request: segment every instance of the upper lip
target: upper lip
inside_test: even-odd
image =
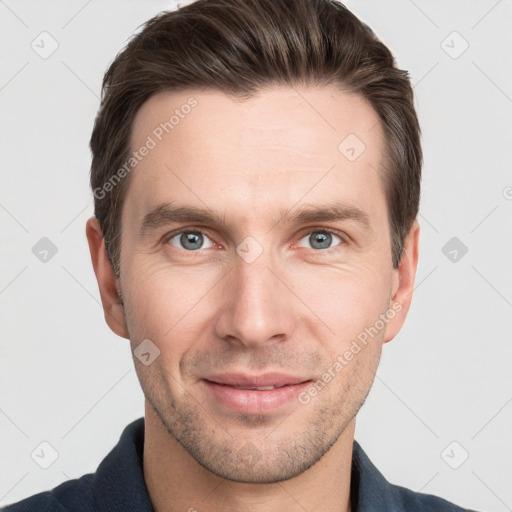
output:
[[[257,375],[252,375],[241,373],[224,373],[222,374],[216,374],[205,377],[205,380],[220,384],[232,386],[253,386],[257,387],[290,385],[302,383],[311,379],[279,373],[268,373]]]

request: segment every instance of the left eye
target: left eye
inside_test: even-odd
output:
[[[311,248],[320,250],[325,249],[331,248],[334,238],[338,240],[338,245],[342,242],[341,238],[335,234],[329,231],[321,230],[316,230],[318,231],[313,231],[301,239],[298,245],[301,247],[309,247],[306,245],[304,245],[309,243]]]
[[[213,247],[213,243],[205,234],[200,231],[185,231],[177,234],[171,237],[168,241],[172,246],[191,251]]]

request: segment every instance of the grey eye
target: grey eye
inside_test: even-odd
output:
[[[303,243],[310,243],[309,247],[319,250],[331,248],[331,244],[333,243],[333,239],[337,239],[339,241],[338,246],[341,241],[340,237],[328,231],[317,230],[312,232],[301,239],[298,246],[304,247],[308,247],[308,245],[303,245]]]
[[[174,247],[191,251],[207,248],[213,246],[213,244],[205,234],[199,231],[187,231],[178,234],[169,239],[169,243]]]

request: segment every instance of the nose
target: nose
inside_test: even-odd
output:
[[[292,294],[285,284],[287,280],[285,275],[265,252],[255,261],[248,263],[241,257],[236,257],[234,269],[227,276],[222,291],[220,314],[217,316],[215,328],[217,336],[232,344],[244,345],[249,348],[254,348],[288,340],[292,337],[297,316],[296,307]]]

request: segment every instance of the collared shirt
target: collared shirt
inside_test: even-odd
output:
[[[52,490],[34,495],[19,502],[5,507],[2,512],[154,512],[144,478],[143,472],[144,418],[139,418],[125,428],[118,443],[103,460],[95,472],[63,483]],[[373,464],[358,443],[354,440],[351,476],[351,500],[353,512],[406,512],[469,512],[437,496],[418,493],[389,483]]]

